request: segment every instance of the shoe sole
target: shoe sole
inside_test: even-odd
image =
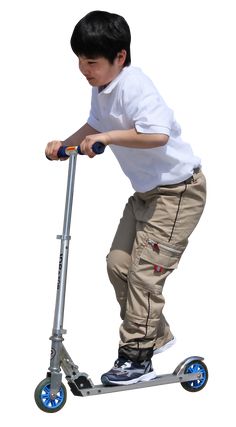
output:
[[[168,342],[161,347],[156,349],[153,351],[153,355],[159,354],[165,351],[171,347],[176,343],[176,338],[174,338]]]
[[[109,378],[105,376],[102,376],[101,379],[103,385],[128,385],[137,383],[142,382],[149,381],[157,377],[156,373],[153,371],[151,372],[143,375],[137,378],[131,380],[123,381],[115,381],[109,380]]]

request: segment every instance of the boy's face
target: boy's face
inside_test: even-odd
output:
[[[107,85],[119,74],[123,67],[125,61],[126,55],[126,51],[122,50],[117,56],[112,64],[104,57],[90,58],[83,56],[79,56],[79,68],[81,72],[86,78],[90,85],[98,87]]]

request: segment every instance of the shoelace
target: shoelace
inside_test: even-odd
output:
[[[123,360],[121,359],[117,359],[114,365],[115,368],[119,368],[123,370],[125,370],[125,368],[130,368],[131,366],[131,362],[124,359]]]

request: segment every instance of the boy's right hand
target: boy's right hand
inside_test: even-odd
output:
[[[59,160],[59,158],[57,156],[58,151],[61,146],[63,145],[61,141],[59,141],[55,140],[48,143],[46,147],[45,152],[46,157],[47,157],[51,160]]]

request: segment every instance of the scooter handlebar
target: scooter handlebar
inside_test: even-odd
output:
[[[58,151],[57,154],[58,158],[66,158],[70,156],[71,153],[75,154],[83,155],[83,154],[80,149],[80,146],[70,146],[72,147],[65,146],[61,146]],[[95,154],[101,154],[103,153],[105,149],[105,145],[102,143],[98,141],[97,142],[93,144],[92,149]]]

